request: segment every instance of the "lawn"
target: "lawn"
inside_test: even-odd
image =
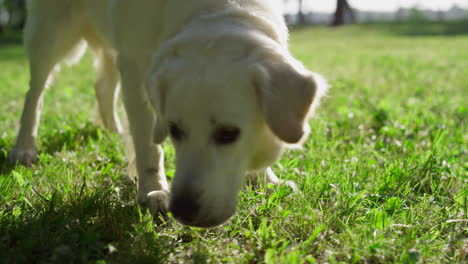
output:
[[[71,68],[64,67],[55,84],[46,94],[44,112],[39,134],[40,163],[29,168],[7,165],[6,156],[13,143],[28,81],[27,61],[17,35],[2,36],[0,43],[0,263],[409,263],[468,263],[468,166],[466,142],[467,138],[468,62],[468,27],[455,31],[450,24],[416,25],[381,25],[351,26],[335,29],[317,27],[294,29],[291,38],[291,48],[294,54],[311,69],[321,73],[329,79],[332,87],[316,116],[311,122],[312,134],[302,150],[288,151],[273,169],[280,178],[296,181],[302,194],[290,194],[289,188],[279,186],[245,187],[240,194],[237,214],[224,225],[208,230],[181,226],[172,219],[165,223],[154,223],[152,217],[134,204],[135,186],[126,176],[125,144],[119,137],[98,128],[93,124],[94,104],[92,58],[88,54],[80,64]],[[171,146],[166,143],[166,166],[169,179],[174,173],[174,154]]]

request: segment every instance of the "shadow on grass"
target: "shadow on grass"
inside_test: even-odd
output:
[[[81,127],[70,127],[66,129],[62,130],[55,130],[41,138],[42,143],[40,152],[41,151],[51,154],[60,151],[64,149],[68,150],[73,151],[77,150],[87,144],[91,141],[98,141],[102,140],[104,135],[106,132],[102,130],[91,122],[87,122]]]
[[[167,239],[159,238],[149,229],[144,228],[153,224],[151,218],[143,217],[136,206],[122,204],[111,189],[101,185],[90,191],[83,192],[84,187],[79,187],[70,194],[64,195],[62,191],[55,191],[50,194],[38,194],[41,198],[36,201],[16,201],[12,208],[0,211],[0,258],[2,263],[88,263],[106,259],[112,262],[127,263],[132,261],[151,263],[164,263],[170,243]]]
[[[21,32],[10,32],[6,33],[0,34],[0,62],[19,62],[24,63],[26,62],[25,49],[23,48],[23,44]]]
[[[8,161],[8,153],[10,150],[12,146],[9,143],[6,138],[0,138],[0,176],[3,175],[9,174],[11,171],[15,166],[10,164]]]
[[[9,32],[0,33],[0,48],[5,46],[18,45],[22,45],[23,41],[22,34],[22,32],[18,31],[7,31]]]
[[[328,31],[332,31],[336,29],[344,29],[349,28],[358,29],[358,31],[352,31],[353,35],[360,33],[364,33],[367,29],[371,33],[376,33],[380,32],[403,36],[451,36],[468,35],[468,18],[466,19],[442,22],[434,21],[426,21],[386,22],[369,22],[351,25],[346,25],[343,27],[332,27],[320,25],[291,25],[290,28],[291,32],[299,32],[315,28],[323,30],[324,28],[328,28]]]
[[[365,27],[369,27],[380,30],[388,32],[394,34],[408,36],[447,36],[468,35],[468,19],[462,19],[464,20],[446,21],[447,22],[428,21],[398,22],[382,23],[368,23],[362,25]]]
[[[90,122],[79,128],[75,127],[71,127],[64,130],[56,130],[48,134],[43,136],[40,140],[42,143],[38,151],[52,155],[57,152],[64,151],[76,151],[93,142],[104,140],[107,140],[105,134],[111,132],[104,131]],[[18,165],[10,164],[8,160],[8,154],[12,147],[13,147],[6,138],[0,138],[0,174],[7,175]],[[119,158],[111,153],[106,153],[111,162],[120,162]]]

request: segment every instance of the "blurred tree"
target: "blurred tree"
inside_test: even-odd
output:
[[[26,15],[26,0],[0,0],[0,30],[6,26],[11,27],[15,29],[22,29],[25,23]]]
[[[0,32],[1,34],[4,30],[3,23],[4,25],[4,16],[6,16],[7,15],[5,7],[6,5],[5,6],[5,2],[4,0],[0,0]]]
[[[339,26],[343,25],[348,21],[346,20],[353,21],[354,21],[354,12],[347,0],[337,0],[337,4],[336,9],[332,23],[332,26]]]
[[[409,13],[408,20],[412,22],[425,22],[428,20],[426,16],[422,10],[417,7],[414,7],[410,9]]]
[[[303,0],[298,0],[298,23],[302,25],[303,23],[304,25],[306,21],[305,20],[305,16],[303,10]]]
[[[304,0],[298,0],[297,5],[298,3],[297,19],[297,23],[300,24],[305,24],[306,22],[304,11],[303,9],[304,5],[303,6]],[[293,1],[289,0],[283,0],[284,3],[287,4]]]

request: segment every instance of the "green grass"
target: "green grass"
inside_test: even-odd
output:
[[[126,178],[124,144],[117,136],[96,128],[91,121],[94,107],[93,83],[94,76],[89,55],[73,69],[64,68],[56,83],[46,94],[43,120],[39,132],[40,163],[30,168],[7,165],[6,154],[12,145],[28,81],[27,62],[22,48],[12,36],[0,41],[0,232],[0,263],[298,263],[468,263],[468,162],[466,158],[468,79],[468,33],[443,34],[446,24],[421,29],[424,34],[416,34],[420,28],[409,25],[376,25],[352,26],[338,29],[318,28],[305,28],[294,30],[291,39],[292,52],[310,68],[325,75],[333,85],[311,125],[313,132],[303,150],[287,152],[273,170],[282,178],[296,181],[303,195],[290,195],[287,187],[267,186],[257,190],[248,185],[241,193],[237,214],[223,226],[207,230],[180,226],[173,219],[164,224],[154,224],[150,215],[134,205],[135,186]],[[166,145],[166,165],[169,178],[174,174],[173,151],[170,145]]]

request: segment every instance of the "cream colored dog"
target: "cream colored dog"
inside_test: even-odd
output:
[[[193,226],[208,227],[220,224],[235,213],[238,193],[247,174],[266,175],[275,184],[279,181],[269,168],[278,158],[285,147],[300,144],[305,138],[308,130],[307,121],[328,86],[319,75],[309,71],[290,55],[287,46],[287,31],[279,4],[273,0],[137,0],[33,0],[28,3],[28,18],[25,34],[25,42],[30,62],[31,80],[16,144],[10,154],[10,161],[29,165],[37,160],[35,145],[44,89],[57,65],[71,54],[75,58],[87,42],[95,54],[98,76],[95,87],[101,117],[105,127],[120,133],[121,127],[115,109],[119,80],[121,85],[135,152],[138,177],[137,200],[155,213],[169,209],[180,222]],[[176,150],[176,171],[170,191],[163,168],[163,153],[160,145],[168,134],[171,138]]]

